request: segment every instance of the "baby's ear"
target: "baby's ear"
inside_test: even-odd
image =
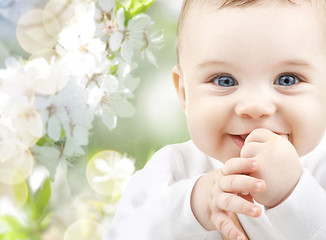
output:
[[[186,98],[184,81],[182,75],[181,71],[179,66],[174,66],[172,70],[172,76],[174,83],[175,88],[178,96],[179,102],[183,111],[185,112],[186,108]]]

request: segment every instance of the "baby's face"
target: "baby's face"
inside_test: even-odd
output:
[[[175,69],[174,77],[180,100],[186,114],[189,133],[195,144],[205,153],[224,162],[233,157],[239,157],[241,148],[247,135],[256,128],[265,128],[281,135],[285,135],[295,147],[300,156],[309,152],[320,142],[325,130],[326,114],[326,42],[323,16],[310,1],[302,1],[296,5],[285,4],[284,1],[271,1],[273,2],[242,8],[226,8],[218,10],[206,7],[189,13],[183,34],[183,42],[180,58],[180,72]]]

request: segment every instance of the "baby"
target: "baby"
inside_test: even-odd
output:
[[[134,176],[123,195],[116,216],[106,236],[105,240],[209,240],[213,239],[290,240],[326,239],[326,141],[324,137],[326,122],[326,0],[185,0],[180,14],[178,38],[178,54],[179,64],[173,70],[173,78],[181,106],[186,116],[191,140],[185,143],[166,146],[155,154],[145,167]]]

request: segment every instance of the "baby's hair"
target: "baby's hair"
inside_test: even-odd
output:
[[[180,56],[182,45],[182,31],[184,27],[186,21],[184,20],[186,19],[190,9],[195,7],[199,8],[203,6],[209,5],[210,6],[214,6],[218,9],[229,7],[244,7],[262,2],[262,0],[184,0],[183,3],[180,13],[179,17],[178,34],[177,53],[178,59],[178,63],[180,63]],[[292,0],[282,0],[286,3],[294,4],[296,3]]]

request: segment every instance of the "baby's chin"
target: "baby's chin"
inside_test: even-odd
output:
[[[229,154],[221,155],[223,154],[211,154],[213,155],[207,154],[207,155],[223,163],[226,163],[229,159],[236,158],[240,158],[240,151],[236,152],[233,152]]]

